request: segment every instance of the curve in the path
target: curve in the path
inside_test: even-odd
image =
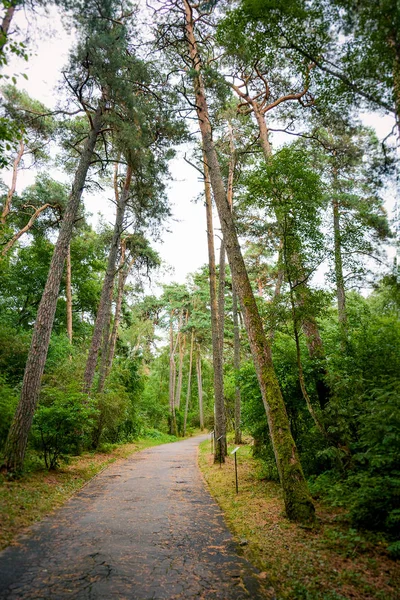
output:
[[[197,448],[204,436],[148,449],[116,463],[95,478],[62,508],[37,525],[0,554],[0,600],[52,599],[107,600],[141,600],[184,599],[227,600],[261,599],[271,597],[256,569],[237,553],[233,539],[226,527],[220,510],[205,488],[196,460]]]

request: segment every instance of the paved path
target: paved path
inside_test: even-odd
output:
[[[27,535],[19,538],[16,543],[0,553],[0,599],[20,600],[24,599],[141,600],[181,599],[230,600],[259,599],[271,597],[261,590],[265,582],[258,577],[256,569],[237,554],[234,542],[224,523],[221,512],[206,489],[196,463],[197,447],[203,436],[145,450],[113,465],[95,478],[62,508],[40,523],[32,527]]]

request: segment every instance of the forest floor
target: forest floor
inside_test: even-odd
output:
[[[281,487],[276,483],[263,479],[261,463],[251,456],[251,445],[242,445],[237,453],[238,467],[239,493],[236,495],[234,459],[230,453],[224,466],[214,465],[209,441],[201,444],[199,459],[200,467],[211,491],[223,511],[229,527],[242,548],[245,557],[259,568],[263,575],[273,585],[278,599],[303,600],[400,600],[400,564],[388,556],[384,539],[376,535],[356,531],[350,527],[343,510],[316,503],[317,525],[312,528],[305,528],[291,522],[284,516]],[[229,451],[236,447],[230,446]]]
[[[42,462],[34,455],[28,456],[27,472],[21,479],[11,479],[0,473],[0,551],[4,548],[20,533],[27,527],[40,520],[56,508],[61,506],[77,491],[96,475],[115,461],[126,458],[134,453],[146,448],[166,443],[168,436],[160,434],[159,438],[152,438],[140,439],[132,443],[111,447],[110,451],[87,453],[70,458],[69,462],[63,462],[58,470],[49,471],[43,467]]]

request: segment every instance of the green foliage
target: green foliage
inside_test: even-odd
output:
[[[93,403],[80,393],[73,392],[66,394],[52,389],[52,393],[47,392],[47,399],[51,398],[51,404],[47,406],[41,405],[35,413],[32,431],[32,441],[34,448],[42,453],[47,469],[56,469],[61,458],[69,454],[78,453],[82,447],[88,447],[91,433],[94,426],[97,411]]]
[[[132,441],[141,435],[144,424],[139,412],[139,405],[144,386],[143,378],[140,372],[140,365],[137,360],[120,358],[115,363],[111,375],[108,379],[104,392],[94,395],[98,414],[92,437],[92,446],[96,448],[105,443],[118,443]]]
[[[22,380],[23,373],[29,348],[31,335],[27,332],[7,325],[0,325],[0,372],[7,382],[16,385]]]
[[[5,383],[3,376],[0,376],[0,451],[1,451],[5,443],[10,425],[18,402],[18,396],[15,389]]]

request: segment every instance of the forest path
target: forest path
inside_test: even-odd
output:
[[[230,600],[259,599],[272,596],[262,589],[266,582],[260,579],[256,569],[236,552],[236,546],[225,524],[220,510],[206,489],[197,464],[197,447],[205,439],[205,435],[144,450],[114,464],[93,479],[63,507],[35,526],[0,554],[0,598],[14,600],[30,599],[141,600],[181,599]]]

